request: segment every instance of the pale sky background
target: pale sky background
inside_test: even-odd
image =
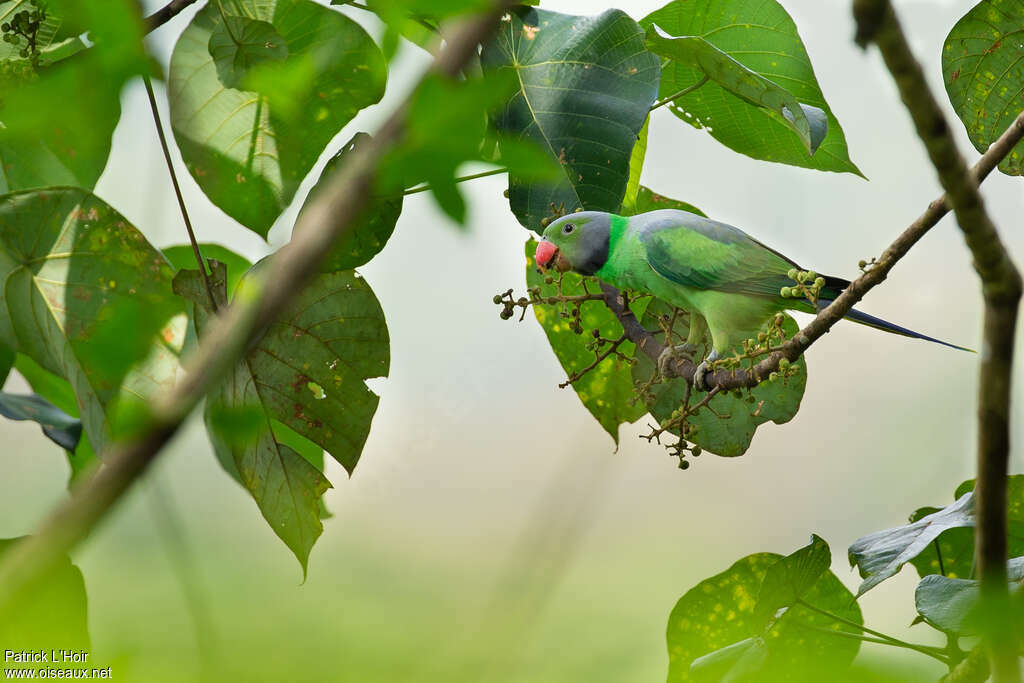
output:
[[[219,470],[198,420],[177,437],[151,474],[75,554],[89,589],[94,650],[145,663],[172,661],[186,681],[195,674],[189,621],[151,500],[157,485],[171,494],[222,642],[256,649],[292,637],[295,671],[313,659],[367,658],[371,642],[383,658],[411,658],[422,681],[443,669],[473,634],[510,644],[459,663],[474,681],[577,680],[597,665],[613,680],[662,680],[667,667],[663,631],[673,603],[694,584],[754,551],[792,552],[816,532],[831,543],[836,574],[853,589],[859,580],[847,565],[845,548],[860,535],[901,524],[916,507],[950,503],[955,486],[972,475],[977,357],[843,323],[810,350],[808,386],[801,411],[790,424],[761,426],[748,453],[739,459],[703,456],[681,473],[663,449],[638,439],[645,421],[623,428],[619,452],[571,391],[557,389],[564,375],[532,315],[522,324],[500,320],[490,297],[508,288],[524,290],[521,229],[502,196],[504,176],[464,184],[471,211],[465,232],[448,222],[427,193],[410,197],[388,248],[361,270],[384,306],[392,341],[391,378],[373,383],[382,398],[369,440],[351,481],[333,461],[328,464],[330,521],[312,553],[307,581],[244,491]],[[849,1],[782,0],[799,27],[826,98],[845,130],[851,157],[870,180],[750,160],[661,110],[653,116],[643,182],[657,192],[695,204],[716,219],[735,224],[811,269],[852,279],[859,259],[878,255],[941,191],[877,51],[862,52],[853,45]],[[980,293],[967,250],[952,218],[945,218],[859,308],[937,337],[976,348],[980,346]],[[160,247],[186,241],[141,87],[127,88],[112,158],[96,190]],[[47,510],[65,498],[65,458],[32,424],[0,422],[0,538],[30,533]],[[939,58],[944,36],[973,1],[895,2],[935,90],[952,117],[942,85]],[[211,205],[174,153],[200,240],[222,242],[254,260],[272,248]],[[926,627],[909,630],[916,574],[910,568],[860,601],[870,626],[923,641]],[[1024,256],[1024,181],[996,174],[983,187],[988,206],[1018,264]],[[384,102],[343,129],[323,159],[358,130],[372,131],[402,98],[426,61],[423,53],[410,49],[394,65]],[[152,35],[150,46],[164,64],[192,9]],[[609,5],[581,0],[543,0],[546,9],[579,14],[600,12]],[[273,248],[287,241],[295,209],[282,216],[269,236]],[[638,20],[664,2],[625,0],[617,5]],[[954,129],[971,164],[978,157],[958,121]],[[1023,374],[1018,365],[1014,414],[1020,425]],[[1018,429],[1014,431],[1013,470],[1024,471]],[[347,12],[376,35],[373,17],[353,9]],[[319,173],[319,164],[297,197],[296,208]],[[238,604],[253,607],[243,620],[238,624]]]

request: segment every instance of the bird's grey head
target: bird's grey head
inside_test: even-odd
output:
[[[537,246],[537,264],[543,268],[554,266],[559,270],[573,270],[584,275],[594,275],[606,262],[609,255],[611,224],[611,214],[595,211],[584,211],[567,215],[550,223],[543,233],[543,241]]]

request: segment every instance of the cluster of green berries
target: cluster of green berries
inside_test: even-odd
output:
[[[813,271],[803,271],[793,268],[787,272],[787,277],[798,284],[792,287],[782,287],[779,294],[784,298],[806,298],[815,304],[821,290],[825,285],[825,278],[820,276]]]
[[[3,41],[17,48],[23,44],[18,54],[23,58],[38,59],[39,53],[36,42],[39,29],[46,18],[46,8],[41,0],[29,0],[32,9],[22,10],[14,14],[10,21],[0,24],[0,31]]]

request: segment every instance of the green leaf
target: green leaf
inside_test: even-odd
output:
[[[705,451],[725,457],[741,456],[746,452],[758,427],[769,421],[779,424],[787,422],[796,415],[805,390],[807,373],[806,361],[802,357],[792,365],[800,368],[795,376],[764,382],[738,397],[732,393],[716,395],[706,406],[687,419],[694,432],[688,434],[688,440],[701,447]],[[645,403],[652,416],[660,422],[665,420],[682,405],[688,391],[688,384],[681,377],[651,385],[644,398]],[[674,308],[659,300],[654,300],[648,307],[640,323],[664,344],[665,335],[657,320],[659,316],[673,317]],[[632,369],[634,381],[645,386],[656,372],[655,363],[641,353]],[[689,331],[688,316],[684,313],[675,317],[674,333],[677,337],[673,344],[687,337]],[[800,327],[787,315],[782,328],[788,337],[795,335]],[[690,390],[690,405],[695,405],[706,397],[706,392]],[[697,355],[704,358],[709,348],[698,348]],[[744,367],[751,365],[746,360]],[[706,338],[704,344],[710,346]]]
[[[975,612],[980,598],[979,582],[975,580],[957,579],[948,578],[940,575],[927,575],[920,581],[915,591],[915,605],[918,612],[925,621],[939,630],[960,635],[973,635],[977,633],[977,616]],[[1024,556],[1010,559],[1007,565],[1007,572],[1011,590],[1017,590],[1024,579]]]
[[[201,9],[180,37],[170,60],[169,95],[172,128],[187,167],[207,196],[230,216],[264,237],[277,217],[290,203],[298,187],[333,136],[363,108],[379,101],[384,91],[387,69],[382,55],[367,33],[352,19],[309,0],[239,0],[231,5],[254,21],[267,22],[284,41],[288,58],[249,64],[242,88],[231,87],[239,75],[233,68],[226,84],[209,49],[211,38],[222,29],[223,20],[214,2]],[[279,47],[273,53],[284,54]]]
[[[971,141],[979,152],[984,152],[1009,126],[1024,108],[1024,63],[1021,59],[1021,27],[1024,23],[1024,4],[1018,0],[982,0],[957,22],[947,37],[942,52],[942,70],[947,92],[954,109],[966,128]],[[1010,175],[1024,175],[1024,142],[1020,142],[999,164],[999,170]]]
[[[92,446],[101,451],[111,436],[115,403],[140,401],[173,384],[184,330],[184,309],[170,290],[171,269],[159,251],[148,244],[140,232],[110,206],[83,189],[53,188],[44,191],[20,192],[0,197],[0,276],[6,285],[0,296],[0,343],[29,357],[45,369],[69,381],[74,390],[78,411]]]
[[[805,681],[821,680],[824,672],[832,673],[849,664],[858,652],[858,641],[820,632],[814,628],[844,631],[848,628],[833,619],[800,605],[793,606],[766,627],[757,607],[762,584],[770,569],[783,558],[775,553],[758,553],[742,558],[725,571],[699,583],[682,596],[673,609],[668,622],[667,637],[670,664],[668,681],[708,680]],[[831,572],[825,572],[803,596],[806,603],[859,624],[863,623],[859,608],[851,594]],[[718,657],[706,658],[691,670],[691,662],[716,651]],[[767,652],[756,652],[761,647],[750,639],[762,638]],[[728,647],[730,652],[719,652]]]
[[[44,574],[33,576],[29,584],[17,593],[0,623],[0,641],[7,643],[24,643],[24,646],[13,646],[13,649],[41,649],[46,651],[50,645],[64,649],[89,649],[88,618],[88,601],[82,573],[65,553],[57,558],[53,568]],[[25,538],[0,539],[0,559],[14,545]],[[11,662],[7,660],[6,667],[11,667]]]
[[[646,46],[653,52],[665,58],[686,64],[696,64],[706,76],[731,93],[753,104],[777,115],[776,120],[788,127],[797,135],[810,155],[814,154],[826,136],[828,124],[825,112],[820,108],[802,104],[788,91],[772,81],[749,69],[698,35],[674,38],[663,31],[654,23],[646,30]]]
[[[16,354],[15,368],[28,383],[34,392],[66,414],[74,418],[79,418],[78,408],[74,392],[69,382],[44,369],[25,354]],[[68,482],[69,487],[97,461],[97,456],[89,441],[87,434],[82,433],[74,452],[64,451],[71,470],[71,475]]]
[[[27,59],[11,59],[26,44],[24,37],[12,56],[10,43],[0,43],[0,161],[0,193],[57,185],[94,186],[105,166],[110,152],[111,138],[120,116],[120,91],[129,78],[145,72],[149,60],[142,49],[141,30],[137,4],[128,0],[112,0],[108,2],[81,2],[73,0],[53,0],[47,3],[47,17],[36,36],[42,52],[38,69]],[[25,0],[0,3],[0,21],[7,22],[13,16],[30,8]],[[76,34],[66,35],[69,26],[87,27],[94,46],[86,50]]]
[[[631,153],[629,165],[629,177],[621,207],[618,213],[625,216],[630,216],[639,213],[636,206],[639,192],[643,165],[645,160],[649,130],[649,116],[645,121]]]
[[[619,424],[633,422],[644,414],[645,410],[642,404],[633,402],[635,392],[628,362],[613,355],[605,359],[571,385],[578,398],[618,445]],[[584,333],[578,335],[572,331],[569,319],[562,317],[561,307],[554,305],[533,306],[534,314],[541,325],[555,354],[563,368],[570,377],[591,365],[596,359],[596,352],[586,347],[594,340],[589,331],[597,328],[603,338],[615,340],[623,335],[622,325],[601,299],[582,303],[580,322]],[[600,292],[599,284],[593,278],[584,278],[573,272],[562,273],[560,292],[558,283],[546,284],[534,261],[537,242],[531,238],[526,244],[526,279],[528,288],[541,287],[541,296],[548,297],[558,295],[574,296]],[[632,358],[636,350],[632,342],[626,341],[618,347],[627,358]]]
[[[250,261],[244,257],[219,244],[211,243],[200,243],[199,248],[204,259],[213,259],[224,264],[226,268],[226,285],[228,297],[232,296],[244,275],[252,265]],[[189,270],[197,267],[194,253],[190,244],[166,247],[161,250],[175,270]]]
[[[16,355],[13,351],[0,345],[0,387],[1,389],[4,385],[14,364]]]
[[[305,570],[310,549],[322,530],[319,501],[330,482],[296,449],[284,442],[289,438],[274,429],[278,421],[331,454],[351,474],[361,453],[379,400],[363,380],[388,374],[389,342],[382,310],[367,282],[351,271],[319,274],[280,320],[272,325],[207,402],[206,420],[213,444],[226,468],[250,491],[271,527],[296,555]],[[194,304],[195,322],[200,339],[209,316],[208,299],[198,270],[182,270],[174,277],[175,290]],[[225,275],[223,265],[214,261],[214,280],[217,299],[224,299]],[[249,296],[244,280],[239,292]],[[249,273],[259,272],[261,261]]]
[[[270,61],[284,61],[288,56],[288,46],[284,39],[269,22],[231,15],[221,17],[222,21],[216,25],[209,38],[208,49],[215,63],[218,76],[222,83],[231,88],[241,89],[250,70],[258,64]]]
[[[80,420],[65,413],[38,395],[17,395],[0,391],[0,415],[9,419],[22,421],[29,420],[39,423],[44,434],[55,443],[68,451],[75,452],[82,433],[82,424]]]
[[[542,219],[553,214],[552,207],[569,213],[579,208],[617,212],[623,200],[629,176],[631,153],[657,91],[659,64],[657,57],[645,49],[641,27],[620,10],[609,10],[595,17],[567,15],[543,10],[522,8],[508,14],[494,39],[484,47],[481,58],[486,73],[513,73],[518,81],[518,93],[508,101],[496,123],[510,138],[536,141],[561,168],[559,180],[540,183],[511,172],[509,194],[511,209],[522,225],[540,232]]]
[[[948,529],[974,526],[973,493],[963,494],[951,505],[937,512],[930,514],[911,524],[867,535],[856,540],[849,548],[849,559],[851,566],[856,566],[864,580],[858,590],[858,597],[891,576],[895,575],[904,564],[929,549],[930,544]]]
[[[792,607],[814,586],[822,575],[830,569],[831,555],[828,543],[815,534],[808,545],[783,558],[769,568],[762,584],[758,599],[757,610],[766,620],[783,607]]]
[[[362,211],[354,229],[349,231],[333,248],[321,267],[324,272],[353,269],[368,262],[382,250],[393,232],[403,207],[403,195],[396,192],[388,196],[373,197],[366,208]],[[300,218],[308,205],[328,182],[331,175],[344,165],[347,157],[371,138],[367,133],[357,133],[327,163],[317,183],[311,190],[299,214]],[[297,219],[296,226],[302,223]]]
[[[696,207],[688,203],[663,196],[655,192],[644,186],[640,186],[636,198],[632,211],[621,215],[634,215],[662,209],[676,209],[690,212],[700,216],[706,217],[705,213]]]
[[[656,24],[669,35],[700,38],[747,70],[783,88],[800,103],[824,111],[827,121],[827,134],[818,146],[813,145],[815,134],[809,135],[815,153],[809,157],[808,146],[793,131],[793,123],[769,108],[758,106],[713,80],[674,101],[668,106],[676,116],[697,128],[706,128],[714,138],[731,149],[754,158],[827,171],[861,173],[850,160],[843,131],[822,95],[809,58],[792,19],[776,0],[702,0],[698,2],[673,1],[639,21],[646,30]],[[664,99],[699,83],[705,77],[705,70],[693,59],[682,60],[673,58],[663,65],[659,96]]]

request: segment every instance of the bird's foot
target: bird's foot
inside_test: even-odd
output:
[[[705,392],[709,391],[709,387],[707,381],[708,376],[713,372],[713,363],[720,357],[716,350],[711,352],[705,360],[700,363],[695,371],[693,384],[694,388],[700,391]]]
[[[659,373],[664,377],[669,377],[668,369],[680,355],[692,358],[697,349],[695,345],[690,343],[685,343],[674,347],[666,347],[657,360],[657,365]]]

